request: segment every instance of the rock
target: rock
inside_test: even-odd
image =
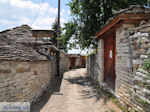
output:
[[[138,53],[134,52],[132,56],[134,59],[140,58],[140,56],[136,54]]]
[[[139,66],[139,64],[133,64],[133,67],[137,69]]]
[[[146,49],[150,46],[148,44],[144,43],[142,43],[141,47],[142,49]]]
[[[130,31],[129,34],[132,35],[136,32],[133,31]]]
[[[130,106],[128,109],[129,112],[133,110],[132,109]]]
[[[144,41],[146,43],[147,42],[148,44],[149,40],[149,39],[145,37],[142,37],[141,40],[142,44]]]
[[[147,38],[149,35],[148,33],[147,33],[142,33],[141,37],[142,36]]]
[[[135,76],[134,79],[134,81],[142,81],[143,79],[141,77]]]
[[[139,32],[135,33],[132,37],[133,38],[135,38],[146,37],[146,38],[150,35],[148,33],[144,33]]]
[[[149,57],[146,55],[140,55],[140,58],[143,59],[147,59]]]
[[[136,50],[141,48],[141,46],[137,44],[136,43],[133,47],[133,50]]]
[[[145,88],[141,91],[148,94],[150,94],[150,91],[147,89]]]
[[[145,54],[146,50],[144,49],[140,49],[140,54]]]
[[[132,37],[132,38],[136,38],[141,37],[142,33],[140,32],[135,33]]]
[[[150,85],[150,80],[148,80],[147,79],[146,84]]]
[[[142,22],[141,20],[140,26],[141,26],[147,23],[144,19]]]
[[[150,47],[147,52],[148,53],[150,53]]]
[[[144,73],[138,72],[136,72],[136,76],[137,75],[140,77],[146,78],[147,77]]]
[[[134,54],[138,56],[140,56],[141,52],[141,49],[134,51]]]
[[[136,89],[140,89],[140,87],[136,85],[133,86],[134,91]]]
[[[146,30],[146,32],[150,32],[150,28],[148,27]],[[150,22],[150,21],[149,20],[149,22]]]
[[[142,64],[142,60],[138,59],[137,60],[133,60],[133,64],[138,64],[138,65]]]
[[[145,74],[149,73],[147,71],[140,68],[138,68],[138,71],[143,73]]]

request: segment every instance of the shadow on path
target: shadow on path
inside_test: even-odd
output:
[[[50,99],[51,95],[60,91],[61,81],[62,83],[62,77],[56,77],[58,78],[53,78],[50,84],[48,85],[50,85],[47,89],[42,95],[39,99],[39,100],[34,103],[33,104],[31,107],[31,112],[40,112],[40,111],[48,101]]]
[[[76,84],[80,86],[84,86],[84,90],[83,88],[80,92],[81,96],[80,94],[81,98],[80,97],[81,101],[83,99],[88,99],[93,98],[97,99],[94,101],[97,102],[101,99],[105,105],[107,102],[108,101],[109,101],[112,96],[112,95],[107,92],[98,86],[99,85],[94,82],[93,81],[92,79],[85,75],[86,76],[81,76],[81,75],[79,76],[66,79],[64,80],[66,80],[70,83],[72,84]]]

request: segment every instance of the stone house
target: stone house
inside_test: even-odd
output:
[[[57,48],[49,41],[45,40],[44,38],[36,40],[37,39],[33,37],[32,32],[30,27],[26,25],[22,25],[22,26],[10,29],[0,32],[0,102],[12,102],[23,101],[32,102],[36,101],[39,97],[46,89],[54,78],[56,74],[56,55],[55,57],[56,52],[59,52]],[[64,68],[60,71],[64,72],[68,70],[68,59],[64,58],[63,59],[61,58],[60,62]]]
[[[98,42],[98,54],[88,57],[87,61],[87,65],[88,75],[92,77],[95,81],[99,83],[99,85],[107,89],[118,98],[120,102],[128,107],[132,107],[136,109],[140,109],[144,111],[150,111],[150,78],[149,74],[150,74],[149,68],[144,69],[144,62],[148,64],[145,66],[150,66],[148,63],[150,63],[150,59],[149,55],[150,51],[150,25],[147,23],[150,19],[150,9],[145,8],[140,6],[131,6],[131,7],[121,10],[115,14],[113,18],[110,18],[106,24],[101,30],[96,33],[95,38]]]

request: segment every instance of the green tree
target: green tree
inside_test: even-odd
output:
[[[78,25],[72,22],[68,23],[63,24],[66,26],[62,29],[64,32],[60,39],[59,40],[63,49],[66,51],[67,51],[72,48],[75,47],[75,43],[71,43],[70,40],[71,40],[71,36],[72,38],[74,33],[75,35],[76,29],[75,29],[77,26]]]
[[[149,0],[71,0],[68,5],[70,8],[72,20],[70,22],[66,23],[64,29],[63,27],[64,32],[61,39],[60,39],[62,43],[66,45],[67,44],[71,44],[70,45],[70,47],[75,47],[77,43],[79,45],[81,49],[89,48],[90,47],[94,48],[97,46],[97,42],[93,39],[93,37],[98,30],[104,25],[109,18],[113,16],[115,12],[121,9],[129,7],[131,5],[140,5],[144,6],[144,5],[148,6],[149,4]],[[72,37],[74,37],[76,41],[73,43],[69,43],[69,39]]]
[[[56,47],[57,45],[57,25],[58,27],[57,17],[52,25],[52,30],[53,28],[54,32],[53,36],[51,40]]]
[[[58,24],[57,17],[52,25],[52,29],[54,29],[54,33],[52,39],[51,40],[56,47],[57,45],[57,40],[61,41],[60,42],[60,49],[65,50],[63,51],[67,51],[67,47],[69,39],[70,38],[65,38],[62,34],[62,30],[63,30],[60,26],[61,31],[60,29],[60,37],[62,38],[57,38],[57,28]],[[69,37],[68,35],[67,37]],[[69,26],[69,25],[68,24],[68,26]],[[65,27],[65,29],[66,29],[66,28]]]

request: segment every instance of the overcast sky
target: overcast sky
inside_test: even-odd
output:
[[[55,20],[57,16],[58,4],[58,0],[44,0],[44,2],[36,19],[33,24],[32,26],[33,17],[34,18],[41,4],[42,0],[0,0],[0,31],[4,30],[18,26],[23,25],[21,24],[26,24],[30,26],[35,29],[51,29],[52,24]],[[70,19],[70,14],[69,7],[65,4],[69,3],[69,0],[61,0],[61,26]],[[69,51],[69,53],[80,53],[81,51],[76,49],[73,50]],[[85,53],[84,51],[83,53]]]

